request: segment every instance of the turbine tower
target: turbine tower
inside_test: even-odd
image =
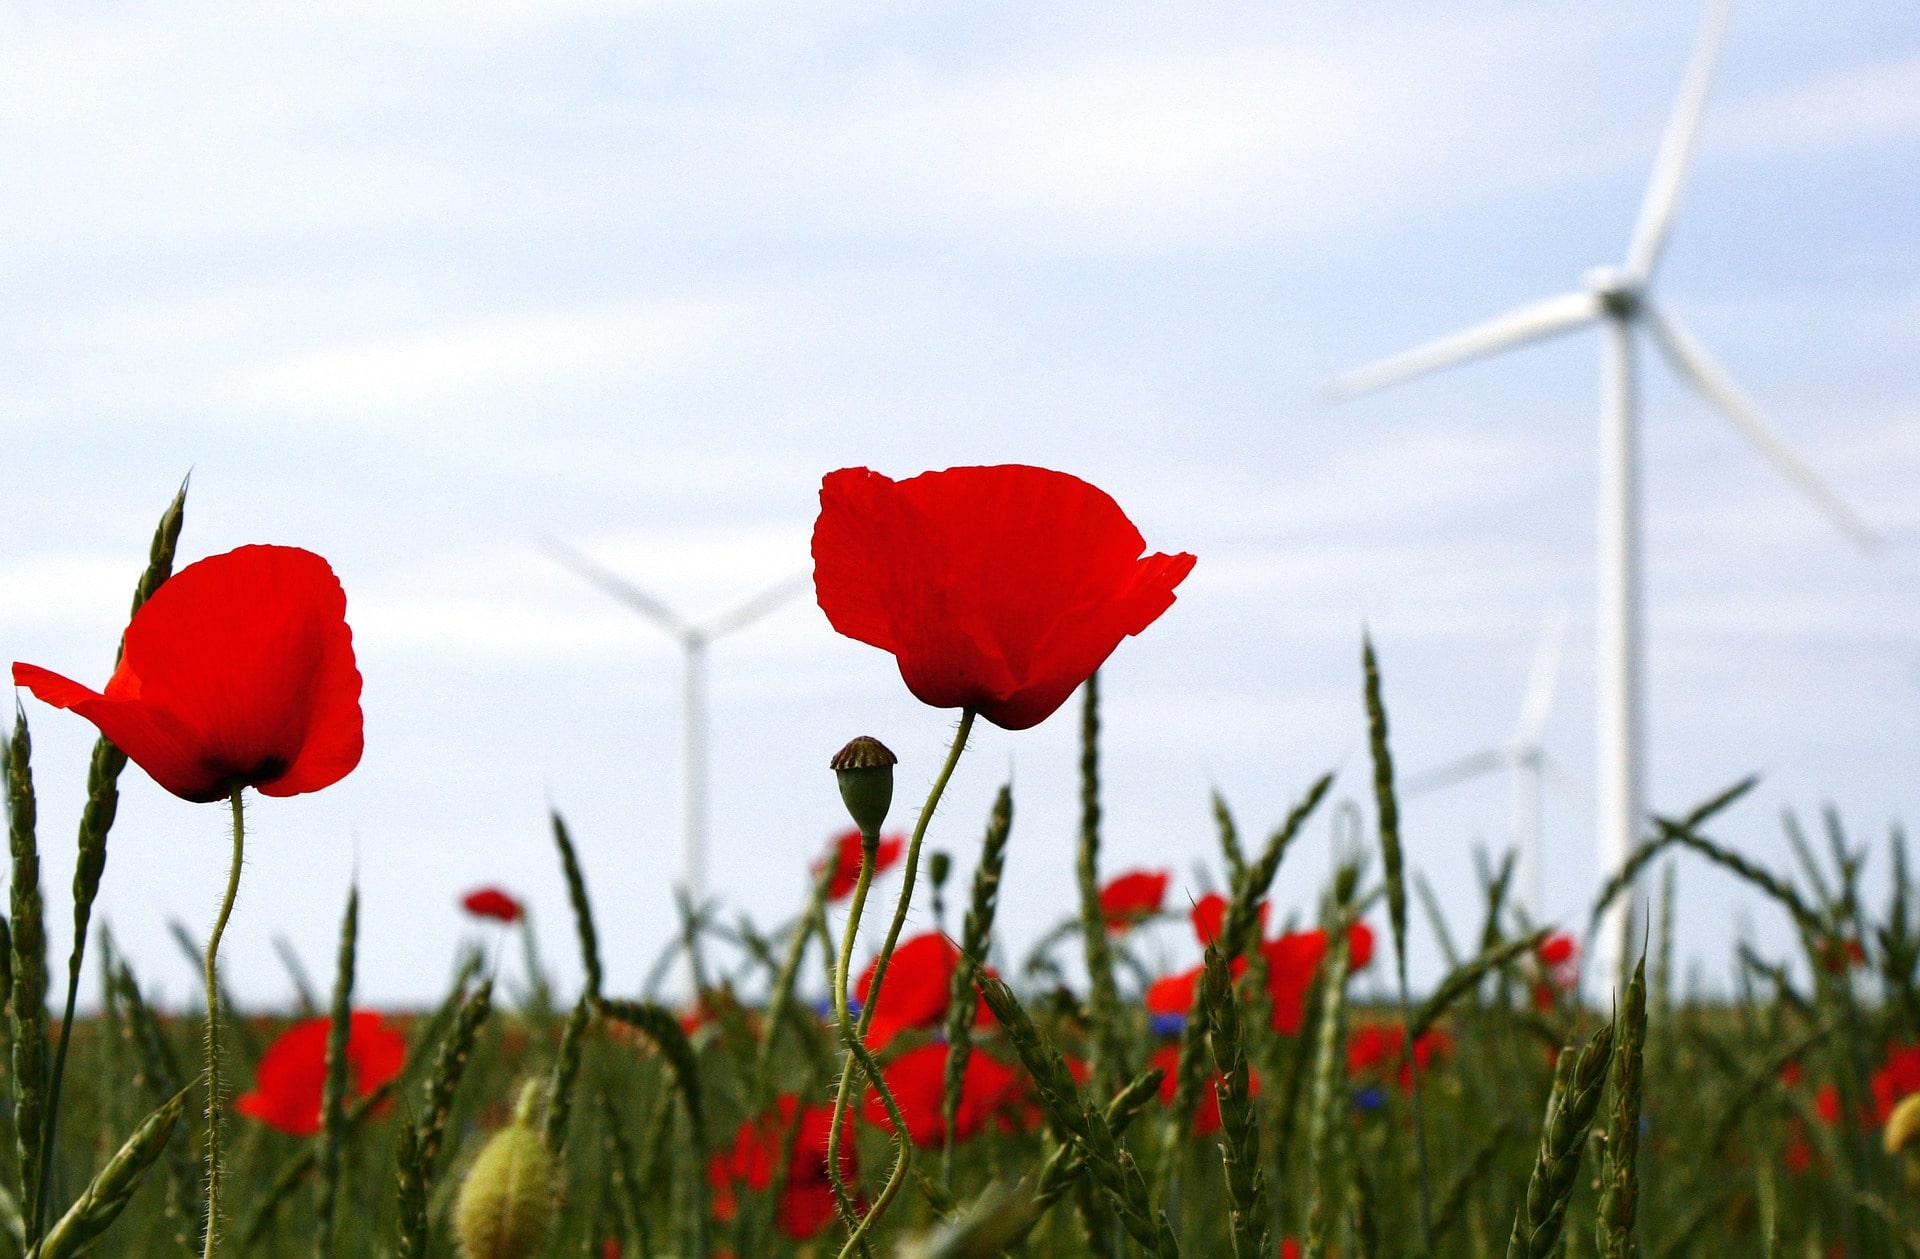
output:
[[[1408,797],[1433,792],[1504,770],[1512,774],[1512,837],[1517,856],[1516,901],[1531,922],[1542,922],[1542,849],[1543,787],[1548,781],[1578,800],[1584,794],[1546,753],[1541,739],[1556,694],[1568,616],[1562,609],[1548,615],[1538,639],[1523,705],[1510,741],[1478,751],[1407,778],[1403,791]]]
[[[662,601],[565,544],[548,537],[541,544],[553,558],[661,628],[678,642],[683,652],[681,802],[683,888],[696,908],[704,899],[707,797],[706,732],[706,695],[707,647],[718,639],[742,629],[779,608],[811,586],[811,573],[796,575],[696,621],[683,618]]]
[[[1651,301],[1650,286],[1681,198],[1732,0],[1711,0],[1622,264],[1591,269],[1580,290],[1520,307],[1483,323],[1339,378],[1328,387],[1334,399],[1350,398],[1446,367],[1597,323],[1603,331],[1597,632],[1598,724],[1598,834],[1602,877],[1618,872],[1632,850],[1643,813],[1644,767],[1641,518],[1635,330],[1645,333],[1678,374],[1864,551],[1878,538],[1787,445],[1694,336]],[[1596,954],[1609,981],[1622,970],[1628,926],[1638,908],[1638,890],[1616,901],[1600,928]]]

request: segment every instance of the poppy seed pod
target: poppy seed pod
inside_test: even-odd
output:
[[[545,1246],[558,1198],[558,1170],[554,1158],[533,1118],[543,1085],[531,1081],[523,1090],[512,1121],[489,1138],[462,1183],[455,1208],[455,1227],[465,1259],[529,1259]]]
[[[874,737],[861,736],[852,740],[831,758],[830,765],[836,774],[841,795],[852,819],[865,840],[876,838],[890,808],[893,790],[893,767],[897,762],[895,755]]]

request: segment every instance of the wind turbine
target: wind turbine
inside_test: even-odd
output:
[[[701,619],[686,620],[661,600],[556,539],[546,538],[541,543],[551,557],[654,623],[677,641],[683,652],[682,697],[682,799],[683,887],[695,907],[702,902],[705,884],[706,812],[706,696],[707,648],[714,641],[742,629],[774,611],[810,587],[812,574],[797,574]]]
[[[1644,774],[1642,703],[1641,512],[1638,463],[1636,329],[1646,333],[1673,369],[1860,548],[1870,550],[1878,538],[1786,444],[1695,337],[1653,303],[1648,289],[1678,209],[1732,0],[1711,0],[1680,93],[1662,141],[1623,265],[1592,268],[1577,291],[1526,305],[1460,332],[1336,379],[1328,388],[1335,400],[1349,398],[1486,355],[1597,323],[1603,332],[1600,462],[1598,652],[1598,827],[1603,876],[1619,871],[1632,849],[1642,813]],[[1626,953],[1626,931],[1640,904],[1638,891],[1615,901],[1596,942],[1603,975],[1617,976]]]
[[[1504,744],[1481,750],[1407,778],[1403,790],[1407,797],[1433,792],[1504,770],[1512,773],[1512,836],[1517,855],[1516,898],[1529,920],[1538,923],[1542,917],[1541,859],[1542,843],[1543,786],[1548,780],[1576,797],[1582,794],[1544,751],[1542,737],[1557,689],[1567,621],[1565,610],[1549,614],[1537,642],[1524,701],[1512,737]]]

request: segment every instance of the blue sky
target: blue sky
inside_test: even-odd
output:
[[[675,654],[655,632],[545,560],[534,539],[559,534],[694,612],[802,568],[819,475],[855,463],[900,475],[959,463],[1025,461],[1072,470],[1111,491],[1156,547],[1201,557],[1175,608],[1107,670],[1110,861],[1187,869],[1210,852],[1209,787],[1263,831],[1324,768],[1360,793],[1359,628],[1370,625],[1383,655],[1400,761],[1413,769],[1501,740],[1512,727],[1541,617],[1562,605],[1574,619],[1548,751],[1590,782],[1597,345],[1585,334],[1330,410],[1314,390],[1337,372],[1572,283],[1621,254],[1699,14],[1691,4],[816,5],[421,0],[413,3],[77,5],[0,17],[0,652],[99,682],[155,515],[190,467],[189,558],[260,540],[310,546],[342,572],[367,680],[368,756],[351,779],[318,797],[262,802],[229,954],[236,987],[259,1001],[283,997],[275,931],[321,967],[356,858],[364,881],[363,991],[380,1002],[427,996],[464,930],[453,897],[490,880],[529,896],[565,969],[564,899],[542,822],[549,801],[573,821],[600,905],[613,985],[633,986],[670,925],[676,802]],[[1652,804],[1673,811],[1756,769],[1764,785],[1718,832],[1760,859],[1785,862],[1777,811],[1833,800],[1864,836],[1914,814],[1920,731],[1920,422],[1920,14],[1896,0],[1813,6],[1754,0],[1735,11],[1695,175],[1658,289],[1833,484],[1892,540],[1864,559],[1657,365],[1648,375],[1646,446]],[[824,760],[852,733],[876,733],[901,753],[903,799],[931,777],[951,720],[907,698],[887,657],[838,637],[803,603],[715,649],[715,871],[732,905],[766,922],[796,901],[802,864],[842,819]],[[966,868],[992,791],[1012,773],[1018,807],[1004,921],[1016,943],[1064,912],[1075,814],[1070,720],[978,741],[932,833]],[[184,1000],[193,978],[164,935],[170,915],[205,930],[225,858],[219,811],[175,802],[130,770],[101,910],[154,982]],[[1409,805],[1411,859],[1467,915],[1473,841],[1505,842],[1506,784],[1493,780]],[[63,901],[89,727],[32,703],[50,889]],[[1683,870],[1685,947],[1720,974],[1747,897],[1715,874]],[[1558,802],[1548,809],[1548,910],[1575,916],[1595,881],[1588,817]],[[1324,822],[1281,872],[1279,900],[1309,906],[1330,846]]]

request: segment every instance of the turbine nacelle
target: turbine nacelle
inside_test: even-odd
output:
[[[1645,281],[1623,267],[1604,265],[1590,268],[1583,277],[1583,285],[1597,301],[1602,312],[1616,318],[1629,319],[1638,314],[1644,302]]]

